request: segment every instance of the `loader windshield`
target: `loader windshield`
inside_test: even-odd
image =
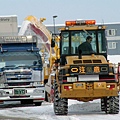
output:
[[[73,55],[78,54],[78,46],[84,42],[86,41],[86,37],[89,36],[93,37],[92,38],[92,40],[91,44],[93,51],[97,54],[106,54],[106,43],[104,30],[88,30],[90,31],[81,30],[75,31],[75,30],[73,31],[62,31],[61,34],[61,54],[69,55]],[[89,54],[87,53],[82,53],[85,54]]]

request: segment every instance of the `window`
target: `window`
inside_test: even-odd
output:
[[[68,54],[69,52],[69,32],[63,32],[62,35],[62,54]]]
[[[84,42],[86,41],[86,37],[89,35],[93,37],[91,38],[93,38],[91,43],[93,51],[97,52],[96,51],[96,39],[95,41],[96,37],[95,31],[86,31],[86,32],[82,30],[83,31],[72,31],[71,34],[71,44],[73,49],[74,50],[70,52],[73,54],[77,54],[78,52],[78,46]]]
[[[102,31],[98,31],[98,41],[99,49],[99,53],[106,53],[106,40],[104,38],[104,33]]]
[[[61,34],[61,38],[60,45],[62,49],[61,50],[61,54],[66,55],[71,54],[75,55],[79,53],[77,52],[81,52],[78,49],[79,45],[83,43],[84,42],[86,42],[86,37],[89,36],[87,35],[92,36],[92,38],[93,38],[91,43],[90,43],[92,46],[93,51],[96,53],[106,53],[107,46],[106,48],[106,46],[105,31],[103,30],[98,31],[94,30],[86,30],[88,31],[82,30],[71,30],[69,31],[62,31]],[[84,53],[87,54],[89,53]]]
[[[0,54],[0,65],[1,63],[3,67],[3,63],[7,66],[11,65],[22,66],[26,66],[24,65],[28,66],[32,65],[34,61],[40,60],[40,55],[38,53],[32,52],[6,52],[2,54]]]
[[[108,42],[108,49],[116,49],[116,42]]]
[[[116,34],[116,29],[111,29],[107,30],[107,36],[115,36]]]

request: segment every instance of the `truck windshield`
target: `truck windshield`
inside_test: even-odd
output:
[[[40,60],[41,57],[40,57],[39,53],[35,52],[3,52],[5,53],[0,53],[0,68],[7,66],[9,66],[13,65],[17,67],[18,66],[29,66],[33,65],[34,61],[36,61]]]
[[[61,41],[61,45],[62,51],[61,49],[61,54],[67,54],[65,55],[69,54],[67,55],[72,54],[78,54],[78,46],[84,42],[86,41],[86,37],[89,36],[91,36],[93,38],[91,43],[92,47],[92,48],[94,52],[99,54],[106,53],[106,45],[105,41],[106,43],[105,37],[104,30],[96,31],[97,30],[93,31],[94,30],[90,31],[78,30],[80,31],[62,31],[61,36],[62,40]]]

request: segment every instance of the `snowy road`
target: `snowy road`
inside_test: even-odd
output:
[[[48,103],[44,102],[41,106],[36,107],[36,106],[18,107],[8,108],[4,108],[0,110],[0,116],[5,116],[10,119],[5,119],[6,120],[119,120],[120,118],[120,112],[119,114],[111,115],[108,114],[108,115],[103,112],[101,112],[100,105],[100,101],[98,100],[96,100],[92,102],[85,102],[87,103],[80,102],[73,100],[69,100],[69,112],[67,116],[56,116],[54,113],[53,109],[53,105],[52,103]],[[4,120],[4,119],[0,119],[0,120]],[[11,119],[9,118],[14,117]]]

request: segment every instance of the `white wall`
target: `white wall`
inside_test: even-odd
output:
[[[18,29],[17,16],[16,15],[13,15],[9,16],[0,16],[0,36],[9,36],[18,35]]]

